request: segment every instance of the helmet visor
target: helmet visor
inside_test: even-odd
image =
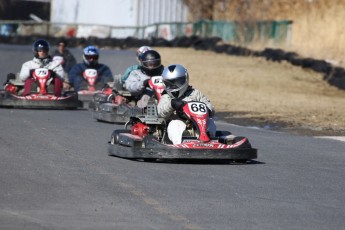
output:
[[[161,59],[156,59],[152,60],[142,61],[142,66],[146,68],[147,69],[155,69],[161,66]]]
[[[37,47],[36,50],[38,52],[48,52],[48,48],[46,47]]]
[[[178,90],[186,83],[187,79],[187,77],[185,76],[181,76],[183,77],[180,77],[176,79],[170,79],[172,80],[165,79],[164,82],[166,89],[167,90],[171,92]]]
[[[88,60],[94,59],[92,60],[98,60],[98,57],[100,56],[96,55],[85,55],[85,58]]]

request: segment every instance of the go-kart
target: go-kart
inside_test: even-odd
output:
[[[80,89],[77,91],[79,100],[82,102],[82,107],[87,109],[91,109],[94,108],[94,102],[93,98],[95,94],[100,93],[102,93],[102,89],[103,89],[105,84],[101,82],[97,82],[98,75],[98,71],[95,69],[85,69],[82,75],[83,75],[83,81],[82,81]]]
[[[94,106],[93,117],[98,121],[106,122],[111,123],[125,123],[129,121],[130,117],[134,117],[143,114],[143,109],[147,104],[140,105],[138,106],[136,101],[127,90],[124,89],[121,82],[115,80],[114,83],[108,85],[107,89],[104,89],[102,93],[96,93],[94,96]],[[164,90],[164,86],[161,76],[153,76],[148,83],[153,92],[149,92],[148,97],[154,97],[159,101],[160,95]],[[115,86],[112,84],[118,84]]]
[[[131,159],[140,159],[146,161],[152,161],[158,159],[188,159],[227,160],[243,162],[257,158],[257,149],[253,148],[246,137],[236,136],[232,135],[229,131],[216,131],[215,136],[211,137],[207,131],[207,123],[209,115],[208,110],[205,104],[201,102],[188,102],[183,107],[180,113],[187,123],[187,127],[183,134],[181,144],[173,145],[167,136],[167,124],[165,120],[157,116],[157,108],[155,103],[151,103],[147,106],[145,114],[135,117],[131,117],[123,129],[114,130],[111,136],[108,146],[108,151],[110,156],[114,156]]]
[[[53,79],[54,74],[51,70],[44,68],[39,68],[32,71],[31,76],[35,81],[31,87],[31,91],[29,95],[23,96],[22,94],[24,90],[24,82],[17,78],[15,74],[9,74],[8,78],[6,82],[3,90],[0,90],[0,107],[23,108],[34,108],[57,109],[75,109],[81,106],[81,104],[78,100],[78,96],[76,92],[71,91],[63,92],[63,95],[58,97],[54,95],[54,86],[50,84]]]

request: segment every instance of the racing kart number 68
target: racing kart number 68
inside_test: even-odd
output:
[[[131,117],[130,121],[125,125],[125,129],[114,130],[111,136],[108,151],[110,155],[126,158],[130,158],[147,160],[162,159],[216,159],[240,161],[243,162],[257,158],[257,149],[253,148],[246,137],[238,136],[234,136],[230,131],[216,131],[215,135],[211,137],[207,130],[207,124],[209,117],[209,112],[205,103],[192,101],[185,104],[182,109],[181,115],[186,121],[187,127],[183,134],[181,144],[172,144],[167,135],[167,124],[163,118],[158,117],[156,104],[152,103],[148,104],[145,115],[135,117]]]

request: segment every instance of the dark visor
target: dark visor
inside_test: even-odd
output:
[[[161,66],[161,60],[159,59],[153,59],[155,60],[142,61],[142,65],[146,68],[149,69],[153,69],[157,68]]]
[[[42,51],[47,52],[48,50],[48,48],[44,47],[37,47],[36,50],[38,52]]]
[[[165,83],[166,89],[174,90],[172,89],[178,89],[183,86],[186,82],[186,76],[182,76],[184,77],[180,77],[176,79],[168,80],[164,80],[164,85]]]
[[[85,55],[86,59],[91,59],[98,60],[98,55]]]

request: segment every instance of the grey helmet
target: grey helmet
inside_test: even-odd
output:
[[[170,65],[165,68],[164,69],[162,74],[163,82],[165,85],[165,89],[168,94],[172,97],[174,98],[178,98],[182,96],[186,91],[188,89],[189,83],[189,75],[187,69],[183,66],[179,64],[172,64],[174,65]]]

